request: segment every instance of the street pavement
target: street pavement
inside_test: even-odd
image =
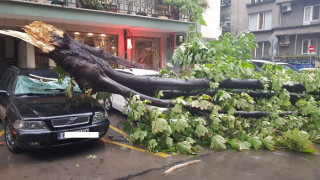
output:
[[[19,154],[12,154],[4,146],[0,146],[0,179],[10,179],[55,180],[70,180],[95,179],[99,180],[120,179],[150,179],[154,180],[161,179],[205,180],[214,179],[286,179],[294,180],[307,179],[312,179],[316,180],[320,179],[320,154],[305,154],[288,151],[274,151],[263,150],[246,152],[228,151],[213,151],[209,149],[204,149],[198,156],[176,155],[171,155],[167,157],[160,155],[149,153],[142,147],[137,146],[133,147],[126,141],[120,133],[110,128],[108,132],[101,140],[67,147],[23,152]],[[122,129],[122,124],[125,120],[125,116],[118,112],[112,111],[109,116],[112,125],[118,129]],[[199,164],[190,165],[165,175],[164,172],[171,167],[180,164],[194,160],[202,160]],[[0,142],[4,142],[4,136],[0,136]],[[2,123],[0,126],[0,133],[3,129]],[[315,147],[320,151],[320,145]]]

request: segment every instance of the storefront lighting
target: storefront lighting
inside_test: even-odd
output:
[[[115,46],[110,47],[114,50],[115,48]]]
[[[78,32],[74,32],[74,35],[80,35],[80,33]]]
[[[131,38],[128,38],[127,41],[127,49],[130,50],[132,49],[132,45]]]
[[[89,33],[86,35],[90,36],[93,36],[93,33]]]
[[[129,29],[126,31],[127,35],[126,33],[127,37],[127,50],[131,50],[132,48],[132,40],[131,42],[132,35],[130,30]]]
[[[102,37],[106,37],[106,35],[104,34],[99,35]]]

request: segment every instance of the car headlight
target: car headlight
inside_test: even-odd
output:
[[[107,116],[107,113],[105,112],[95,112],[94,116],[93,117],[93,123],[101,122],[102,121],[106,120]]]
[[[16,120],[13,125],[15,129],[20,129],[33,130],[44,129],[48,129],[47,125],[42,121],[28,121]]]

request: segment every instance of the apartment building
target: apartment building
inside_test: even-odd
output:
[[[164,67],[165,63],[171,59],[174,50],[183,38],[184,39],[190,23],[188,14],[184,14],[169,5],[164,5],[161,0],[103,0],[99,1],[77,0],[0,0],[0,29],[20,30],[25,25],[35,20],[44,21],[62,29],[67,32],[75,39],[85,44],[99,48],[118,56],[128,59],[128,61],[137,62],[142,58],[147,65],[153,69],[158,69]],[[14,65],[24,68],[46,68],[55,64],[50,59],[38,49],[29,44],[14,38],[6,36],[0,36],[0,64]],[[221,33],[219,29],[220,6],[220,2],[212,1],[208,1],[209,7],[204,15],[209,26],[200,28],[204,31],[204,37],[208,39],[218,38]],[[208,14],[215,17],[216,18],[208,18]],[[90,2],[98,2],[95,4],[90,4]]]
[[[320,1],[318,0],[233,0],[228,3],[228,0],[221,0],[221,15],[224,15],[228,21],[231,33],[236,36],[241,32],[247,29],[254,33],[259,46],[253,53],[253,58],[257,58],[270,59],[270,47],[269,37],[273,34],[277,37],[278,41],[275,47],[275,52],[277,57],[284,56],[282,57],[310,55],[309,51],[308,49],[312,44],[314,47],[314,51],[311,55],[314,56],[319,56],[320,46]]]

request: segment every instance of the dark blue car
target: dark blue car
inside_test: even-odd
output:
[[[65,95],[65,89],[68,85],[67,80],[60,83],[56,80],[57,76],[52,70],[20,70],[15,67],[9,67],[3,75],[0,81],[0,117],[5,126],[5,141],[9,150],[14,153],[18,152],[22,149],[26,149],[61,146],[87,141],[93,138],[82,137],[67,138],[66,134],[72,132],[81,132],[83,135],[93,133],[100,137],[105,135],[109,127],[109,121],[107,117],[107,113],[104,108],[96,101],[86,96],[83,96],[80,89],[75,88],[71,99],[67,99]]]

